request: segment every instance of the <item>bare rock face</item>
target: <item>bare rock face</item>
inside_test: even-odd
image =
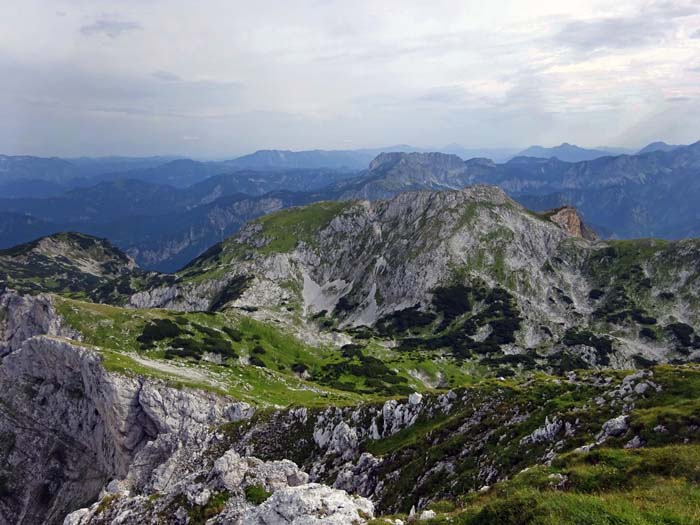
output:
[[[230,400],[205,392],[175,389],[158,380],[106,372],[99,353],[70,340],[46,336],[29,337],[16,349],[19,333],[31,333],[37,327],[27,324],[11,338],[13,351],[4,357],[0,366],[0,386],[4,392],[0,408],[0,465],[6,497],[0,503],[0,522],[23,524],[57,523],[71,510],[95,498],[108,480],[128,478],[131,486],[145,486],[151,474],[190,443],[196,443],[205,438],[210,427],[249,412]],[[56,325],[37,313],[37,324],[53,329]],[[37,303],[26,312],[42,312],[43,299],[28,298]]]
[[[348,496],[346,492],[338,490],[319,484],[311,484],[303,486],[290,488],[275,493],[268,500],[258,507],[247,512],[240,522],[241,524],[260,525],[332,525],[361,524],[366,522],[366,518],[371,518],[374,513],[374,508],[371,502],[364,498]]]
[[[688,298],[699,294],[697,259],[700,253],[700,242],[694,239],[663,244],[652,240],[629,243],[635,260],[626,257],[616,244],[599,242],[572,206],[537,214],[527,211],[497,187],[479,185],[453,191],[422,191],[403,193],[388,200],[316,204],[246,225],[240,232],[188,266],[173,283],[140,292],[130,297],[131,306],[194,310],[237,308],[252,312],[255,318],[295,325],[300,312],[305,319],[304,337],[310,337],[316,316],[332,319],[340,330],[362,327],[376,329],[411,310],[440,316],[435,290],[454,287],[454,283],[507,294],[520,321],[509,342],[499,345],[506,354],[527,354],[531,348],[552,348],[543,367],[574,355],[590,367],[632,368],[639,358],[657,362],[695,358],[675,350],[694,351],[699,343],[677,345],[670,334],[658,340],[644,336],[642,321],[664,326],[680,322],[694,328],[700,321],[697,309]],[[405,164],[421,161],[405,155],[379,156],[375,169],[395,172]],[[573,332],[588,332],[610,338],[610,352],[584,342],[575,347]],[[477,345],[489,339],[493,327],[483,322],[471,337]],[[291,243],[282,233],[290,226],[304,234]],[[602,328],[597,321],[603,314],[614,329]],[[459,166],[446,157],[444,167],[447,172]],[[617,295],[622,284],[628,291],[623,302]],[[644,316],[628,322],[633,311],[645,312]],[[331,336],[339,332],[320,329],[316,333]],[[484,305],[474,300],[473,314]],[[323,222],[309,221],[314,216],[324,216]]]
[[[79,339],[80,335],[74,330],[67,326],[55,311],[51,295],[42,294],[37,296],[23,296],[11,290],[0,290],[0,356],[6,355],[18,349],[25,340],[36,335],[45,335],[58,336],[75,339]]]
[[[71,525],[113,522],[127,524],[158,523],[165,517],[168,523],[188,523],[194,513],[203,513],[215,523],[361,524],[373,516],[373,505],[368,499],[348,495],[345,491],[309,482],[309,476],[290,460],[265,461],[235,452],[219,430],[221,424],[251,417],[255,411],[249,406],[208,392],[174,388],[160,380],[129,373],[116,373],[106,370],[100,352],[68,337],[77,335],[66,329],[54,309],[50,296],[23,297],[8,291],[1,296],[3,358],[0,367],[0,386],[4,390],[0,408],[0,478],[4,495],[0,502],[0,523],[39,524],[67,523]],[[333,424],[328,447],[357,449],[356,431],[340,421]]]
[[[593,231],[586,227],[576,209],[571,206],[565,206],[561,208],[547,212],[550,220],[560,226],[565,231],[571,235],[589,240],[596,240],[597,237]]]
[[[195,447],[187,449],[196,458],[181,475],[164,479],[163,472],[157,469],[152,473],[149,488],[144,492],[136,491],[127,483],[110,483],[102,493],[100,499],[90,507],[74,511],[65,518],[64,525],[87,525],[107,522],[124,524],[161,523],[164,517],[168,523],[185,524],[195,516],[205,516],[210,524],[261,525],[328,525],[363,524],[375,514],[373,504],[365,498],[350,496],[344,491],[313,483],[307,483],[308,476],[291,461],[263,461],[254,457],[242,457],[232,450],[228,450],[211,464],[206,455],[199,454]],[[173,458],[176,463],[182,460]]]

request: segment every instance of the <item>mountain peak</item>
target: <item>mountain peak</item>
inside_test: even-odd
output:
[[[655,152],[668,152],[676,149],[682,146],[677,145],[671,145],[666,143],[662,141],[656,141],[649,144],[640,150],[637,154],[645,154]]]
[[[515,157],[529,157],[548,158],[555,157],[562,161],[573,162],[578,162],[588,160],[592,160],[597,158],[611,155],[611,153],[605,150],[586,149],[570,143],[564,142],[558,146],[549,148],[540,146],[532,146],[518,153]]]
[[[459,170],[464,169],[465,165],[464,161],[456,155],[437,152],[422,153],[414,152],[386,152],[378,155],[370,164],[369,171],[374,171],[381,168],[392,167],[400,163],[409,166],[430,166],[438,169]]]
[[[575,207],[567,205],[545,212],[544,215],[561,228],[572,236],[583,238],[589,240],[597,240],[595,233],[586,226]]]
[[[43,237],[33,241],[0,251],[0,282],[20,292],[32,293],[49,291],[67,293],[104,301],[118,301],[134,291],[131,287],[131,278],[138,276],[146,277],[148,275],[139,269],[131,258],[106,240],[79,233],[65,232]]]

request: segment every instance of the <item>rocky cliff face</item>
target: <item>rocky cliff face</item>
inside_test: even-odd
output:
[[[576,209],[570,206],[564,206],[564,207],[544,213],[551,221],[557,224],[561,227],[568,233],[573,236],[587,239],[593,241],[597,240],[596,234],[584,224]]]
[[[0,516],[3,522],[22,524],[61,523],[66,514],[101,497],[98,503],[69,517],[66,523],[96,523],[119,516],[120,523],[143,523],[147,516],[167,516],[169,523],[186,523],[192,506],[220,515],[218,523],[274,523],[268,515],[286,514],[292,519],[325,511],[334,517],[332,523],[362,522],[373,513],[372,503],[326,487],[305,484],[309,477],[288,461],[267,463],[251,458],[243,458],[225,448],[213,455],[212,447],[221,441],[214,429],[223,423],[250,418],[255,411],[248,405],[201,390],[178,389],[159,379],[108,372],[102,354],[66,336],[77,336],[63,326],[48,297],[22,297],[7,291],[2,297],[2,305],[9,308],[0,328],[4,356],[0,368],[0,384],[4,392],[0,406]],[[266,505],[246,493],[246,486],[274,494]],[[153,505],[153,493],[163,500]]]
[[[37,296],[23,296],[12,290],[0,289],[0,358],[19,349],[24,342],[34,336],[41,335],[69,338],[80,340],[80,334],[66,325],[62,318],[56,314],[52,295],[44,294]]]
[[[700,252],[697,241],[670,243],[656,241],[598,242],[570,206],[543,214],[532,214],[515,203],[497,188],[478,186],[459,191],[406,193],[387,201],[319,204],[275,214],[255,222],[184,269],[174,286],[156,288],[131,296],[132,306],[159,306],[187,310],[233,307],[257,310],[256,316],[326,318],[336,328],[351,331],[370,326],[375,335],[408,340],[399,344],[417,348],[463,347],[461,354],[529,354],[558,368],[562,355],[572,351],[591,366],[635,367],[638,360],[664,361],[688,358],[696,344],[692,334],[697,324],[698,271],[693,262]],[[677,330],[691,332],[690,344],[678,343]],[[550,348],[546,358],[536,348]],[[583,345],[591,351],[575,350]],[[426,332],[439,336],[426,338]]]
[[[401,192],[422,189],[460,189],[474,182],[484,170],[489,170],[490,166],[480,163],[478,158],[466,163],[458,156],[439,153],[382,153],[371,162],[367,173],[356,180],[344,181],[337,184],[338,198],[345,200],[363,199],[374,200],[392,197]]]

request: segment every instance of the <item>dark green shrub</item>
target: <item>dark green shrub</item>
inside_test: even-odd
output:
[[[174,322],[168,319],[154,319],[147,324],[144,328],[142,334],[138,336],[136,340],[144,347],[152,346],[154,343],[165,339],[177,337],[184,334],[192,334],[179,326]]]
[[[588,297],[593,300],[597,300],[604,296],[605,293],[601,290],[597,289],[594,289],[589,292]]]
[[[271,495],[271,493],[265,490],[263,486],[259,485],[249,485],[244,489],[246,500],[255,505],[259,505],[266,501]]]
[[[339,313],[349,312],[355,309],[359,305],[356,303],[351,301],[351,300],[344,296],[345,297],[341,297],[335,307],[334,312]]]
[[[254,366],[264,368],[266,367],[265,363],[258,357],[257,356],[253,356],[249,358],[249,363]]]
[[[302,363],[295,363],[291,365],[291,367],[292,371],[300,375],[307,371],[309,367],[306,365]]]
[[[694,340],[693,342],[694,328],[684,323],[679,322],[670,324],[665,328],[678,340],[679,344],[685,347],[692,347]]]
[[[436,314],[421,311],[419,304],[412,307],[397,311],[383,317],[377,321],[375,328],[381,335],[388,336],[392,336],[409,330],[413,330],[430,325],[436,318]]]
[[[659,339],[655,331],[647,327],[643,327],[639,332],[639,337],[655,341]]]
[[[446,319],[453,319],[468,312],[472,309],[470,298],[471,288],[460,284],[452,286],[436,288],[433,292],[432,304],[436,310],[444,315]]]
[[[229,327],[223,327],[222,329],[229,337],[229,338],[235,342],[241,342],[243,338],[243,333],[239,330],[235,328]]]

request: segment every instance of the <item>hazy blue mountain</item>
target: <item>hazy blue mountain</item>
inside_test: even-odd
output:
[[[21,179],[4,182],[0,181],[0,197],[5,198],[23,198],[36,197],[45,198],[60,195],[72,187],[71,183],[62,183],[37,179]]]
[[[189,187],[186,193],[204,203],[208,203],[223,195],[232,195],[238,193],[249,195],[262,195],[269,192],[278,191],[291,191],[296,192],[315,191],[340,181],[352,178],[357,176],[357,172],[326,169],[299,169],[295,170],[278,170],[267,172],[263,172],[255,170],[247,170],[213,176]]]
[[[549,148],[540,146],[532,146],[518,153],[516,156],[528,157],[547,158],[555,157],[560,160],[571,162],[576,162],[595,159],[601,157],[609,156],[615,154],[605,150],[598,150],[582,148],[578,146],[567,143],[562,143],[561,145]]]
[[[352,151],[326,151],[322,150],[302,151],[274,150],[262,150],[228,161],[228,165],[234,168],[245,169],[288,169],[311,168],[363,169],[370,162],[374,155],[370,152]]]
[[[49,222],[64,223],[85,223],[106,221],[114,218],[138,215],[159,215],[187,206],[177,189],[167,186],[154,184],[142,181],[121,179],[116,181],[103,182],[87,188],[75,188],[60,196],[43,199],[37,198],[0,199],[0,211],[22,214],[28,214]]]
[[[487,158],[492,160],[495,162],[504,162],[516,155],[519,150],[512,148],[467,148],[455,143],[444,146],[437,151],[444,153],[457,155],[464,160],[468,160],[474,158]]]
[[[63,231],[79,231],[108,238],[146,267],[169,271],[177,269],[225,235],[234,234],[244,222],[263,214],[288,206],[335,196],[313,192],[353,174],[328,170],[294,170],[270,172],[251,171],[216,176],[187,188],[180,188],[141,180],[127,179],[106,180],[93,186],[74,188],[58,196],[21,198],[0,198],[0,248],[31,240],[41,235]]]
[[[501,165],[483,157],[465,161],[458,156],[441,153],[395,152],[378,154],[364,171],[354,172],[324,168],[303,170],[259,169],[222,173],[197,180],[218,169],[232,169],[228,162],[206,163],[188,160],[175,160],[161,166],[98,176],[99,184],[75,188],[61,194],[27,197],[23,195],[4,196],[0,201],[0,248],[56,231],[80,231],[108,238],[131,255],[144,267],[165,270],[174,270],[224,236],[235,233],[245,221],[284,207],[322,200],[385,199],[406,191],[459,189],[476,184],[497,185],[531,209],[543,210],[572,203],[602,236],[623,238],[654,236],[668,238],[700,235],[700,216],[696,203],[700,201],[700,143],[664,151],[654,151],[640,155],[607,156],[588,161],[568,162],[556,158],[516,157]]]
[[[599,146],[592,149],[596,150],[600,150],[606,152],[610,155],[616,156],[619,155],[632,155],[637,153],[637,149],[635,148],[619,147],[603,146]]]
[[[423,189],[434,190],[453,189],[479,183],[499,186],[528,207],[539,210],[551,209],[566,204],[576,205],[588,223],[603,235],[623,238],[656,236],[666,238],[678,238],[700,234],[700,213],[696,204],[700,199],[700,142],[666,152],[658,151],[640,155],[607,156],[588,161],[573,163],[553,158],[516,157],[503,164],[497,164],[485,159],[474,159],[464,162],[456,156],[438,153],[384,154],[373,161],[369,170],[358,177],[336,184],[337,199],[381,199],[406,191]]]
[[[649,144],[640,150],[639,150],[638,154],[644,154],[652,152],[660,151],[664,151],[668,152],[683,146],[675,145],[671,145],[661,141],[656,141],[658,142],[653,142]]]
[[[108,238],[131,256],[143,267],[168,272],[176,271],[215,243],[237,232],[245,223],[262,215],[288,207],[321,200],[322,196],[311,193],[277,192],[258,196],[252,196],[240,194],[225,196],[208,203],[183,211],[175,211],[165,215],[145,217],[132,216],[114,220],[107,224],[96,224],[86,225],[86,233]]]
[[[640,237],[680,238],[700,235],[700,212],[696,204],[700,199],[700,142],[666,151],[653,151],[642,155],[610,157],[572,164],[559,162],[545,166],[526,159],[518,160],[518,172],[507,166],[498,177],[489,177],[530,208],[541,210],[565,203],[576,206],[588,222],[599,226],[610,235],[623,238]]]
[[[20,243],[25,242],[56,231],[50,223],[36,218],[29,215],[5,212],[0,211],[0,248],[6,248]]]
[[[278,150],[262,150],[225,162],[232,168],[261,170],[280,169],[317,169],[324,168],[348,170],[359,170],[366,169],[368,165],[375,157],[383,152],[399,151],[404,152],[414,152],[423,150],[409,145],[394,145],[389,147],[351,150],[316,150],[300,151]]]
[[[180,188],[184,188],[204,180],[211,176],[233,171],[235,171],[224,162],[202,162],[189,159],[178,159],[150,167],[125,171],[102,173],[91,178],[89,182],[123,179],[139,180],[155,184],[162,184]]]
[[[75,165],[65,160],[58,158],[46,158],[30,156],[16,156],[0,155],[0,183],[4,183],[21,180],[40,180],[54,182],[60,182],[71,179],[80,177],[80,171]]]
[[[87,157],[67,158],[66,160],[78,168],[83,177],[89,178],[108,173],[122,172],[152,168],[183,158],[178,156],[161,156],[139,157],[111,156],[105,157]]]
[[[342,181],[335,185],[336,197],[347,200],[354,199],[364,199],[373,200],[391,197],[401,192],[426,189],[430,190],[459,189],[476,182],[478,177],[498,166],[488,159],[471,159],[466,162],[456,155],[433,152],[429,153],[405,153],[393,152],[379,154],[372,162],[368,170],[356,178]]]

